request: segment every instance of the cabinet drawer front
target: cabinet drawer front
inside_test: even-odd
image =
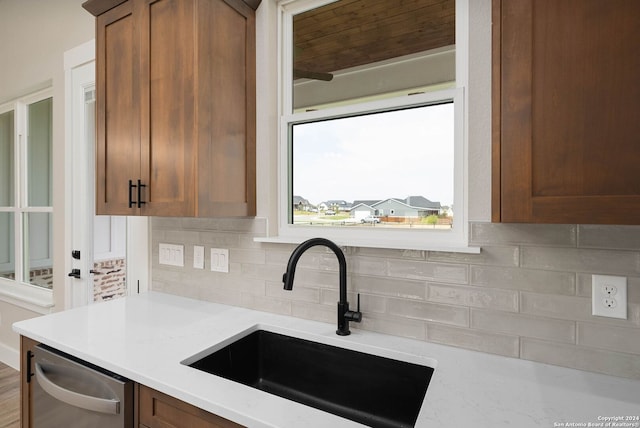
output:
[[[150,388],[140,385],[139,392],[139,406],[140,424],[152,428],[190,427],[195,428],[241,428],[242,426],[214,414],[210,413]]]

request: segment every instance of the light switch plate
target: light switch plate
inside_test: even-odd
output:
[[[229,250],[225,249],[211,248],[211,271],[229,273]]]
[[[172,266],[183,267],[184,265],[184,246],[172,244],[160,243],[159,246],[159,264]]]
[[[604,275],[592,275],[592,315],[623,319],[627,319],[627,277]]]
[[[204,269],[204,264],[205,250],[204,246],[200,246],[196,245],[195,247],[194,245],[194,250],[193,267],[197,269]]]

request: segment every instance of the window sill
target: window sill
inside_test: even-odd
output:
[[[8,303],[34,312],[40,314],[47,314],[51,312],[54,305],[53,300],[53,295],[52,290],[45,289],[27,284],[17,284],[13,281],[0,279],[0,301]]]
[[[421,244],[411,243],[409,244],[405,241],[395,241],[391,240],[382,242],[374,240],[368,240],[360,238],[351,238],[346,240],[336,239],[332,239],[338,246],[345,247],[359,247],[370,248],[393,249],[409,250],[432,251],[457,253],[478,254],[482,251],[480,247],[473,247],[461,245],[453,245],[451,246],[425,243]],[[298,236],[275,236],[273,237],[254,237],[254,242],[289,244],[300,244],[309,238]]]

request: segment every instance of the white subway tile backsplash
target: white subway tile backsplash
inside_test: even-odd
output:
[[[580,225],[578,228],[578,247],[585,248],[614,249],[612,250],[640,250],[640,228],[636,226],[615,226],[593,225]]]
[[[451,262],[475,265],[510,266],[516,267],[519,263],[519,247],[515,246],[496,246],[494,247],[482,247],[480,254],[455,253],[433,252],[428,252],[427,261]]]
[[[152,221],[152,225],[154,230],[154,238],[156,237],[155,233],[160,231],[167,230],[175,229],[179,230],[183,229],[183,221],[184,219],[172,217],[153,217]]]
[[[623,352],[635,354],[640,354],[640,328],[616,327],[618,326],[596,324],[592,323],[578,322],[578,344],[581,345],[599,348],[607,350]]]
[[[437,303],[423,302],[413,300],[409,300],[390,298],[387,304],[388,313],[395,316],[411,318],[440,323],[469,327],[469,309],[462,306],[456,306]]]
[[[383,333],[397,336],[406,337],[419,340],[426,340],[426,323],[421,320],[394,317],[382,314],[366,312],[366,310],[363,306],[363,318],[361,323],[352,323],[351,327],[355,329],[361,329]]]
[[[344,247],[348,265],[348,301],[355,308],[357,293],[361,293],[363,322],[352,327],[451,345],[475,350],[620,376],[640,379],[640,226],[597,226],[470,223],[470,244],[483,247],[480,254],[469,254],[387,249]],[[338,265],[334,254],[323,248],[313,248],[300,259],[292,292],[282,290],[282,276],[295,245],[253,242],[253,238],[266,232],[266,219],[234,219],[152,218],[152,289],[195,298],[322,321],[335,325],[338,294]],[[628,277],[628,321],[591,316],[591,277],[593,273],[619,275]],[[230,274],[191,268],[191,251],[186,247],[184,268],[159,265],[157,247],[160,242],[230,249]]]
[[[571,320],[585,320],[591,318],[591,299],[569,296],[562,296],[556,295],[521,292],[521,312],[526,314]]]
[[[206,290],[207,289],[213,289],[219,293],[227,290],[231,292],[241,292],[255,294],[264,296],[266,287],[265,281],[253,279],[249,279],[236,275],[221,273],[217,273],[217,278],[214,280],[205,282],[203,281],[196,281],[194,285]],[[190,283],[185,280],[186,285]],[[214,271],[212,274],[216,274]]]
[[[520,312],[533,315],[579,321],[583,321],[624,326],[640,326],[640,305],[633,304],[629,304],[627,314],[629,319],[623,320],[611,318],[593,316],[591,298],[549,295],[523,292],[520,296],[521,306]]]
[[[291,311],[292,302],[289,300],[280,299],[243,293],[241,295],[241,306],[256,310],[286,315],[291,315],[292,309]]]
[[[232,248],[231,250],[230,248],[229,259],[235,263],[252,264],[265,264],[265,252],[260,249],[242,249]]]
[[[169,242],[177,242],[183,244],[191,244],[200,242],[200,233],[197,231],[188,231],[170,230],[166,230],[165,233],[164,239]]]
[[[435,263],[429,262],[389,259],[388,264],[389,276],[399,278],[433,280],[449,282],[468,283],[468,266],[461,264]]]
[[[218,231],[226,231],[220,227],[219,219],[209,218],[182,218],[180,220],[181,230],[196,230],[201,231],[205,230]],[[161,220],[165,224],[177,219],[170,218],[166,218]],[[164,226],[167,228],[176,227],[174,223],[174,226]],[[155,217],[153,220],[155,225],[156,220]]]
[[[363,293],[382,295],[401,298],[425,300],[426,296],[426,283],[423,281],[419,281],[391,278],[375,277],[359,275],[353,275],[348,282],[348,288]]]
[[[429,323],[427,326],[427,340],[440,343],[470,349],[483,352],[502,355],[510,357],[519,357],[519,337],[485,332],[470,329],[439,325]]]
[[[267,248],[266,244],[264,250],[265,251],[266,259],[265,258],[266,263],[278,265],[285,268],[290,257],[292,252],[295,248],[295,246],[282,245],[278,246],[274,248]],[[302,257],[298,263],[301,266],[309,267],[312,266],[311,259],[310,257]],[[308,261],[310,265],[305,266]],[[311,254],[304,254],[307,256]]]
[[[526,338],[521,338],[521,358],[534,361],[613,375],[628,378],[640,379],[640,358],[635,354],[622,353],[568,344],[563,344]]]
[[[498,245],[532,245],[550,247],[575,247],[577,241],[576,234],[577,226],[571,225],[518,224],[479,223],[470,223],[470,240],[471,244],[484,246],[483,244]]]
[[[640,273],[640,253],[627,251],[600,250],[588,249],[572,249],[529,247],[522,247],[521,252],[521,267],[548,270],[586,272],[596,272],[604,274],[631,275]]]
[[[336,307],[325,305],[321,305],[298,301],[294,301],[291,303],[292,307],[292,311],[291,315],[301,318],[325,322],[332,324],[336,324],[337,317],[336,312]]]
[[[320,289],[316,287],[306,287],[297,283],[292,290],[284,290],[282,282],[272,282],[268,281],[266,285],[266,294],[268,297],[286,300],[292,300],[316,303],[320,303]]]
[[[223,248],[239,248],[240,244],[240,238],[242,235],[235,233],[219,232],[199,231],[200,239],[200,243],[206,247]]]
[[[198,287],[194,287],[194,289],[198,290],[198,294],[200,299],[228,305],[241,306],[242,304],[242,292],[239,290],[219,289],[203,286]]]
[[[353,274],[358,274],[378,276],[387,276],[388,272],[387,263],[385,259],[379,258],[359,256],[355,256],[350,259],[349,265],[349,271]]]
[[[429,283],[428,286],[427,299],[428,301],[482,308],[488,308],[500,311],[518,311],[518,292],[510,290],[493,289],[481,287],[439,284]]]
[[[562,320],[521,314],[477,309],[471,308],[471,327],[482,330],[499,332],[517,336],[543,339],[562,342],[572,343],[576,343],[576,324],[574,321]]]
[[[531,291],[543,293],[570,295],[575,295],[575,273],[548,271],[518,268],[505,268],[489,266],[471,266],[470,283],[474,285],[524,291]]]

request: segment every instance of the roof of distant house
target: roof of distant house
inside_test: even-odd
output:
[[[301,205],[299,204],[308,205],[312,205],[308,200],[300,196],[295,196],[294,194],[293,199],[293,205]]]
[[[354,207],[361,204],[369,206],[371,206],[376,203],[380,202],[382,200],[377,199],[375,200],[354,200],[353,205]]]
[[[347,206],[352,205],[347,202],[348,201],[342,200],[329,200],[325,201],[325,204],[330,205]]]
[[[440,202],[434,202],[422,196],[409,196],[403,201],[408,205],[418,208],[422,208],[439,209],[442,207]]]

